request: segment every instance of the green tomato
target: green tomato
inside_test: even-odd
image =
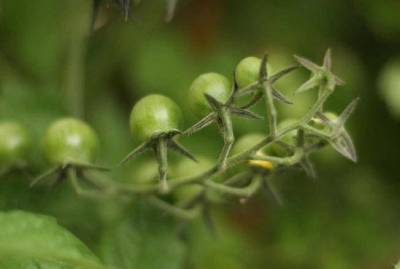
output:
[[[96,133],[91,127],[81,120],[72,118],[63,118],[53,123],[47,130],[44,137],[42,146],[45,156],[50,163],[56,165],[62,165],[68,163],[93,163],[97,153],[99,145],[99,141]]]
[[[0,125],[0,165],[11,165],[20,160],[22,160],[26,157],[27,151],[29,147],[29,138],[26,130],[21,126],[17,123],[13,122],[2,122]]]
[[[196,78],[193,82],[190,88],[190,97],[189,101],[192,108],[194,112],[200,116],[204,116],[208,114],[211,110],[207,101],[204,94],[207,94],[213,97],[218,101],[224,104],[229,98],[232,90],[231,86],[231,82],[224,76],[220,74],[216,73],[205,73]]]
[[[240,88],[243,88],[259,80],[259,76],[260,68],[262,60],[260,58],[251,56],[243,59],[238,64],[235,71],[237,83]],[[267,65],[267,69],[269,72],[270,68],[270,67],[268,63]]]
[[[162,95],[153,94],[144,97],[135,104],[130,115],[130,128],[132,135],[142,141],[148,140],[158,135],[170,132],[175,130],[179,130],[183,122],[183,116],[181,110],[175,102],[169,98]]]

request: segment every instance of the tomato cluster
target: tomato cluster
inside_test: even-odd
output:
[[[150,150],[156,156],[150,166],[142,166],[143,170],[137,169],[136,176],[141,175],[136,187],[103,182],[87,170],[106,170],[94,164],[99,148],[99,140],[95,131],[86,123],[81,120],[73,118],[60,119],[51,124],[44,135],[42,143],[42,152],[52,168],[37,178],[33,183],[49,176],[56,175],[58,180],[68,178],[77,192],[81,194],[114,194],[130,192],[157,194],[148,200],[158,206],[175,214],[188,217],[188,213],[182,210],[187,207],[195,209],[192,205],[199,201],[216,203],[224,200],[226,194],[247,198],[251,196],[262,186],[268,186],[274,194],[269,175],[279,168],[299,165],[311,176],[316,176],[309,158],[309,154],[319,148],[329,144],[339,153],[352,160],[356,160],[355,150],[351,139],[343,125],[354,110],[358,100],[351,102],[339,116],[333,113],[323,111],[323,104],[336,87],[344,82],[330,72],[331,62],[328,49],[323,66],[319,66],[306,59],[296,56],[298,62],[314,74],[295,92],[301,92],[319,87],[319,98],[302,119],[285,119],[278,123],[275,102],[291,103],[273,86],[276,81],[295,70],[298,66],[290,67],[270,76],[267,58],[247,57],[240,61],[236,67],[232,81],[223,75],[215,72],[205,73],[195,78],[188,90],[188,101],[193,112],[198,118],[198,122],[183,131],[183,114],[179,106],[167,96],[156,94],[145,95],[132,108],[129,120],[129,125],[133,138],[141,143],[122,160],[122,164]],[[30,141],[26,130],[17,123],[5,122],[0,125],[0,164],[4,167],[16,167],[27,158]],[[212,124],[216,124],[225,143],[216,162],[206,158],[196,158],[177,140],[182,136],[191,135]],[[232,117],[236,116],[254,120],[263,118],[248,109],[261,99],[265,99],[268,134],[250,133],[240,137],[236,142]],[[180,161],[177,166],[169,168],[168,154],[171,149],[187,158]],[[81,176],[99,189],[94,193],[81,187],[78,180]],[[180,208],[176,208],[158,197],[172,193],[171,199]],[[250,101],[243,105],[238,105],[237,99],[250,96]],[[177,179],[170,180],[171,176]]]

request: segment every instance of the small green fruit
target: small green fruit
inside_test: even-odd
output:
[[[14,164],[18,161],[22,160],[26,157],[27,151],[29,147],[29,139],[27,131],[21,126],[17,123],[13,122],[2,122],[0,125],[0,165],[10,165]]]
[[[89,164],[94,162],[99,148],[99,141],[96,133],[89,125],[79,119],[69,118],[65,118],[56,121],[46,131],[43,141],[43,151],[47,159],[51,164],[62,165],[69,163],[82,163]]]
[[[229,99],[232,90],[231,86],[231,82],[224,76],[220,74],[216,73],[205,73],[196,78],[193,82],[190,88],[190,92],[189,101],[194,112],[200,116],[204,116],[211,112],[211,109],[204,95],[207,94],[215,98],[218,102],[225,103]]]
[[[154,94],[143,97],[135,104],[130,115],[130,128],[132,135],[142,141],[148,140],[161,134],[165,134],[170,132],[179,130],[183,122],[182,112],[176,103],[169,98],[162,95]]]
[[[240,61],[236,68],[236,80],[238,84],[239,88],[243,88],[259,80],[259,76],[261,63],[262,61],[260,58],[251,56],[251,57],[244,58],[244,59]],[[270,70],[270,67],[268,63],[267,66],[267,70]]]

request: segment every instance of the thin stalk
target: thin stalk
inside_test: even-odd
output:
[[[81,196],[87,197],[93,199],[103,199],[108,197],[108,196],[101,192],[89,190],[85,190],[80,186],[76,173],[76,169],[72,167],[71,167],[67,169],[67,174],[68,178],[72,185],[72,186],[77,194]]]
[[[326,89],[324,90],[323,90],[316,102],[312,107],[306,114],[303,118],[302,117],[301,123],[308,123],[314,116],[320,110],[327,99],[331,94],[331,91],[330,91]]]
[[[64,89],[66,96],[66,98],[71,115],[80,118],[84,116],[84,58],[86,50],[85,40],[83,37],[78,40],[80,41],[74,40],[71,41],[68,49],[67,57],[67,61],[65,66],[64,81]]]
[[[267,81],[266,81],[262,83],[262,87],[264,94],[265,103],[267,111],[268,122],[269,126],[269,131],[272,137],[275,137],[277,133],[277,112],[274,103],[272,92],[272,88],[269,82]]]
[[[204,183],[205,186],[220,192],[236,196],[244,197],[246,198],[251,196],[261,187],[262,183],[262,182],[259,177],[255,177],[251,183],[247,186],[242,188],[231,187],[223,184],[217,183],[211,180],[206,180]]]
[[[228,108],[222,108],[221,111],[221,118],[222,122],[223,130],[224,145],[219,157],[218,162],[222,170],[226,170],[227,164],[227,160],[234,142],[234,135],[231,117]]]
[[[159,166],[160,184],[161,192],[168,192],[169,187],[168,184],[167,180],[168,172],[168,153],[167,155],[168,149],[168,142],[166,138],[162,137],[160,137],[157,142],[156,148],[156,152],[158,164]]]
[[[303,129],[309,133],[325,139],[329,139],[330,137],[330,135],[326,134],[326,133],[311,126],[304,124],[302,127]]]
[[[91,12],[93,7],[91,1],[62,1],[63,8],[67,17],[65,19],[67,22],[69,30],[65,38],[66,50],[66,62],[64,67],[63,80],[63,84],[62,86],[65,93],[67,107],[72,116],[81,118],[85,116],[84,105],[85,91],[84,78],[85,72],[84,68],[85,60],[85,56],[87,48],[87,43],[88,29],[90,29],[91,23]]]
[[[172,205],[160,199],[155,196],[151,196],[148,198],[148,202],[152,205],[164,211],[169,214],[184,220],[191,220],[195,218],[199,215],[199,209],[198,207],[191,209],[183,209]]]

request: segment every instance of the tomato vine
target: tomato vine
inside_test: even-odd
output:
[[[262,59],[247,58],[239,64],[231,82],[223,76],[215,73],[205,73],[194,81],[190,89],[193,106],[203,118],[186,130],[181,131],[182,113],[178,105],[169,98],[161,95],[148,95],[137,102],[132,110],[130,121],[131,134],[143,142],[129,154],[120,164],[137,157],[149,149],[154,151],[159,170],[159,182],[134,185],[114,181],[102,172],[107,169],[95,165],[93,154],[97,147],[97,135],[85,122],[73,119],[60,120],[51,126],[45,138],[44,151],[48,158],[55,166],[36,179],[33,184],[54,174],[60,179],[68,179],[78,194],[98,198],[103,196],[118,198],[139,195],[155,206],[173,215],[183,219],[192,219],[207,212],[208,204],[217,201],[208,193],[214,192],[222,196],[222,200],[230,196],[248,199],[257,193],[263,187],[270,189],[279,202],[279,195],[270,181],[271,176],[277,171],[295,166],[301,166],[310,177],[317,176],[309,158],[310,154],[328,145],[332,146],[337,152],[352,161],[357,161],[356,151],[351,138],[345,127],[346,122],[358,104],[358,98],[351,102],[338,116],[324,110],[323,105],[343,81],[331,72],[331,51],[327,49],[322,67],[300,56],[294,56],[298,63],[269,76],[266,54]],[[168,149],[174,150],[195,162],[197,158],[178,142],[179,137],[193,135],[211,124],[216,124],[224,142],[217,162],[209,168],[186,177],[169,178],[168,173]],[[300,67],[306,68],[312,73],[311,78],[296,90],[296,94],[313,89],[318,89],[318,98],[306,114],[298,120],[288,119],[278,122],[278,115],[275,106],[276,102],[282,102],[289,106],[292,102],[275,88],[274,83]],[[259,120],[263,118],[250,110],[260,99],[264,99],[268,134],[249,134],[235,141],[232,115],[254,120]],[[197,186],[185,203],[170,203],[167,196],[189,186]],[[79,186],[82,179],[89,181],[95,188],[89,189]],[[250,100],[244,105],[238,105],[238,99],[247,99],[250,94]]]

